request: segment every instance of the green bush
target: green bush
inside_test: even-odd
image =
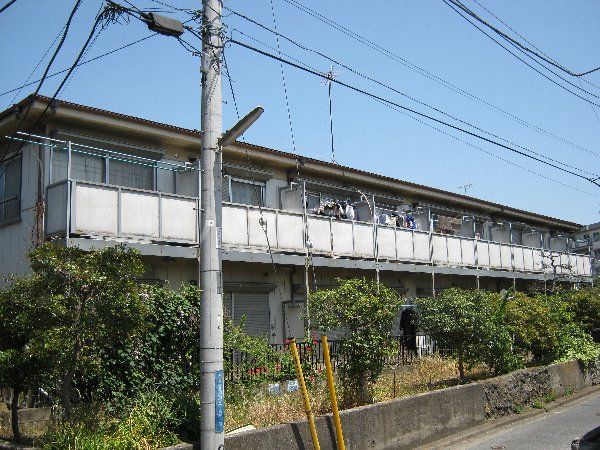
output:
[[[132,404],[127,414],[115,419],[99,411],[81,409],[77,410],[77,420],[63,421],[51,428],[41,441],[44,449],[53,450],[75,449],[80,450],[102,450],[106,449],[123,450],[142,450],[157,449],[176,444],[184,440],[196,440],[199,436],[199,405],[191,400],[186,404],[182,404],[180,400],[175,400],[157,392],[151,392],[140,395]]]
[[[587,287],[572,292],[570,296],[570,308],[573,313],[573,318],[575,322],[581,325],[584,330],[591,333],[594,330],[600,328],[600,287]]]
[[[571,323],[564,327],[561,331],[558,339],[553,351],[553,357],[554,361],[559,362],[575,360],[581,361],[584,365],[588,365],[592,362],[600,358],[600,345],[594,342],[590,334],[577,324]]]
[[[338,369],[344,391],[344,400],[345,404],[360,403],[364,404],[370,401],[369,386],[378,379],[383,370],[386,356],[389,352],[389,338],[402,300],[395,291],[374,281],[363,279],[338,279],[340,286],[336,288],[316,291],[309,297],[310,314],[314,327],[323,332],[342,328],[346,333],[340,338]]]
[[[501,373],[509,371],[520,366],[521,362],[512,352],[513,343],[512,338],[504,324],[505,309],[507,299],[502,297],[498,294],[480,290],[467,290],[459,288],[451,288],[443,291],[435,298],[421,298],[416,301],[419,328],[427,333],[441,345],[456,349],[458,363],[459,377],[464,378],[465,366],[469,367],[479,363],[485,363],[497,373]]]

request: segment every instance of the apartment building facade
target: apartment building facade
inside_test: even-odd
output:
[[[245,316],[247,332],[265,335],[275,344],[288,337],[303,337],[306,291],[335,285],[339,277],[359,276],[374,277],[407,297],[406,304],[416,297],[433,295],[449,285],[496,290],[513,286],[522,288],[528,283],[544,283],[555,278],[578,284],[591,281],[590,255],[570,251],[580,225],[486,201],[246,143],[237,143],[223,150],[222,226],[223,287],[224,303],[236,322]],[[54,101],[40,128],[14,133],[24,110],[31,106],[27,121],[35,121],[48,104],[48,98],[30,96],[0,114],[0,132],[13,152],[0,168],[0,275],[21,275],[28,271],[26,253],[34,244],[48,240],[88,249],[123,243],[139,250],[147,264],[146,281],[167,283],[176,289],[181,283],[197,281],[199,198],[202,191],[199,174],[200,132],[63,101]]]

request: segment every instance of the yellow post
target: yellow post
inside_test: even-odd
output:
[[[337,438],[337,446],[338,450],[345,450],[345,446],[338,406],[331,363],[328,342],[326,335],[322,335],[322,340],[328,385],[330,396],[333,416]]]
[[[313,445],[315,450],[320,450],[320,445],[318,439],[314,418],[305,381],[303,374],[301,363],[296,345],[295,339],[292,339],[290,347],[294,360],[302,394],[306,414],[309,424]]]

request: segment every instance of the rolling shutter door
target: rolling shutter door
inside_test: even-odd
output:
[[[245,325],[245,332],[250,335],[269,335],[270,329],[269,293],[235,293],[227,294],[227,297],[231,296],[231,299],[227,298],[224,303],[229,310],[233,312],[233,317],[234,323],[239,324],[243,316],[246,316]]]

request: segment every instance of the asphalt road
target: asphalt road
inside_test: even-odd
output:
[[[576,402],[550,411],[504,428],[492,431],[477,438],[467,440],[451,448],[454,449],[484,450],[497,449],[513,450],[518,449],[537,450],[570,449],[572,441],[595,428],[600,426],[600,392],[591,396],[587,396]]]

